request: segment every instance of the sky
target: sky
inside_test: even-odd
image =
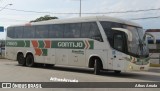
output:
[[[5,28],[11,25],[24,24],[39,17],[46,15],[49,15],[58,17],[60,19],[76,17],[79,17],[79,14],[53,14],[56,13],[79,13],[80,8],[80,4],[79,1],[81,0],[0,0],[0,26],[4,26]],[[98,13],[111,12],[115,12],[135,10],[155,9],[160,8],[160,0],[82,0],[82,13]],[[160,16],[160,10],[155,10],[157,11],[138,12],[130,13],[122,13],[102,14],[82,14],[82,17],[89,16],[96,16],[103,15],[115,17],[133,21],[134,22],[138,23],[143,26],[144,29],[160,29],[160,18],[148,19],[134,20],[130,20],[133,19],[147,17],[153,17]],[[13,9],[29,11],[46,12],[53,12],[51,13],[43,13],[25,12],[12,10],[4,9],[4,7],[6,8]],[[0,34],[0,39],[5,39],[5,32],[1,33]],[[8,4],[12,4],[13,5],[8,5]]]

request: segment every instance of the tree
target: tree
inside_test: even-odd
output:
[[[43,16],[29,22],[36,22],[48,20],[54,19],[58,19],[58,17],[53,16],[55,17],[53,17],[49,15],[44,15],[46,16]]]

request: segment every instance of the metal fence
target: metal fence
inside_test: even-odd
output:
[[[5,40],[0,40],[0,58],[4,58],[5,56]]]

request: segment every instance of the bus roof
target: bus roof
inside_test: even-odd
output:
[[[18,26],[24,26],[35,25],[39,25],[52,24],[56,24],[71,23],[86,22],[97,21],[107,21],[120,23],[130,25],[132,26],[143,27],[138,24],[130,21],[129,21],[121,19],[111,17],[105,16],[89,16],[87,17],[82,17],[76,18],[62,19],[56,19],[44,21],[36,22],[29,23],[21,25],[15,25]],[[13,27],[15,26],[10,26]]]

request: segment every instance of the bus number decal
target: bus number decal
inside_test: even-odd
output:
[[[7,40],[6,42],[6,46],[9,47],[30,47],[30,41],[26,40],[27,41],[21,40],[13,41]]]

